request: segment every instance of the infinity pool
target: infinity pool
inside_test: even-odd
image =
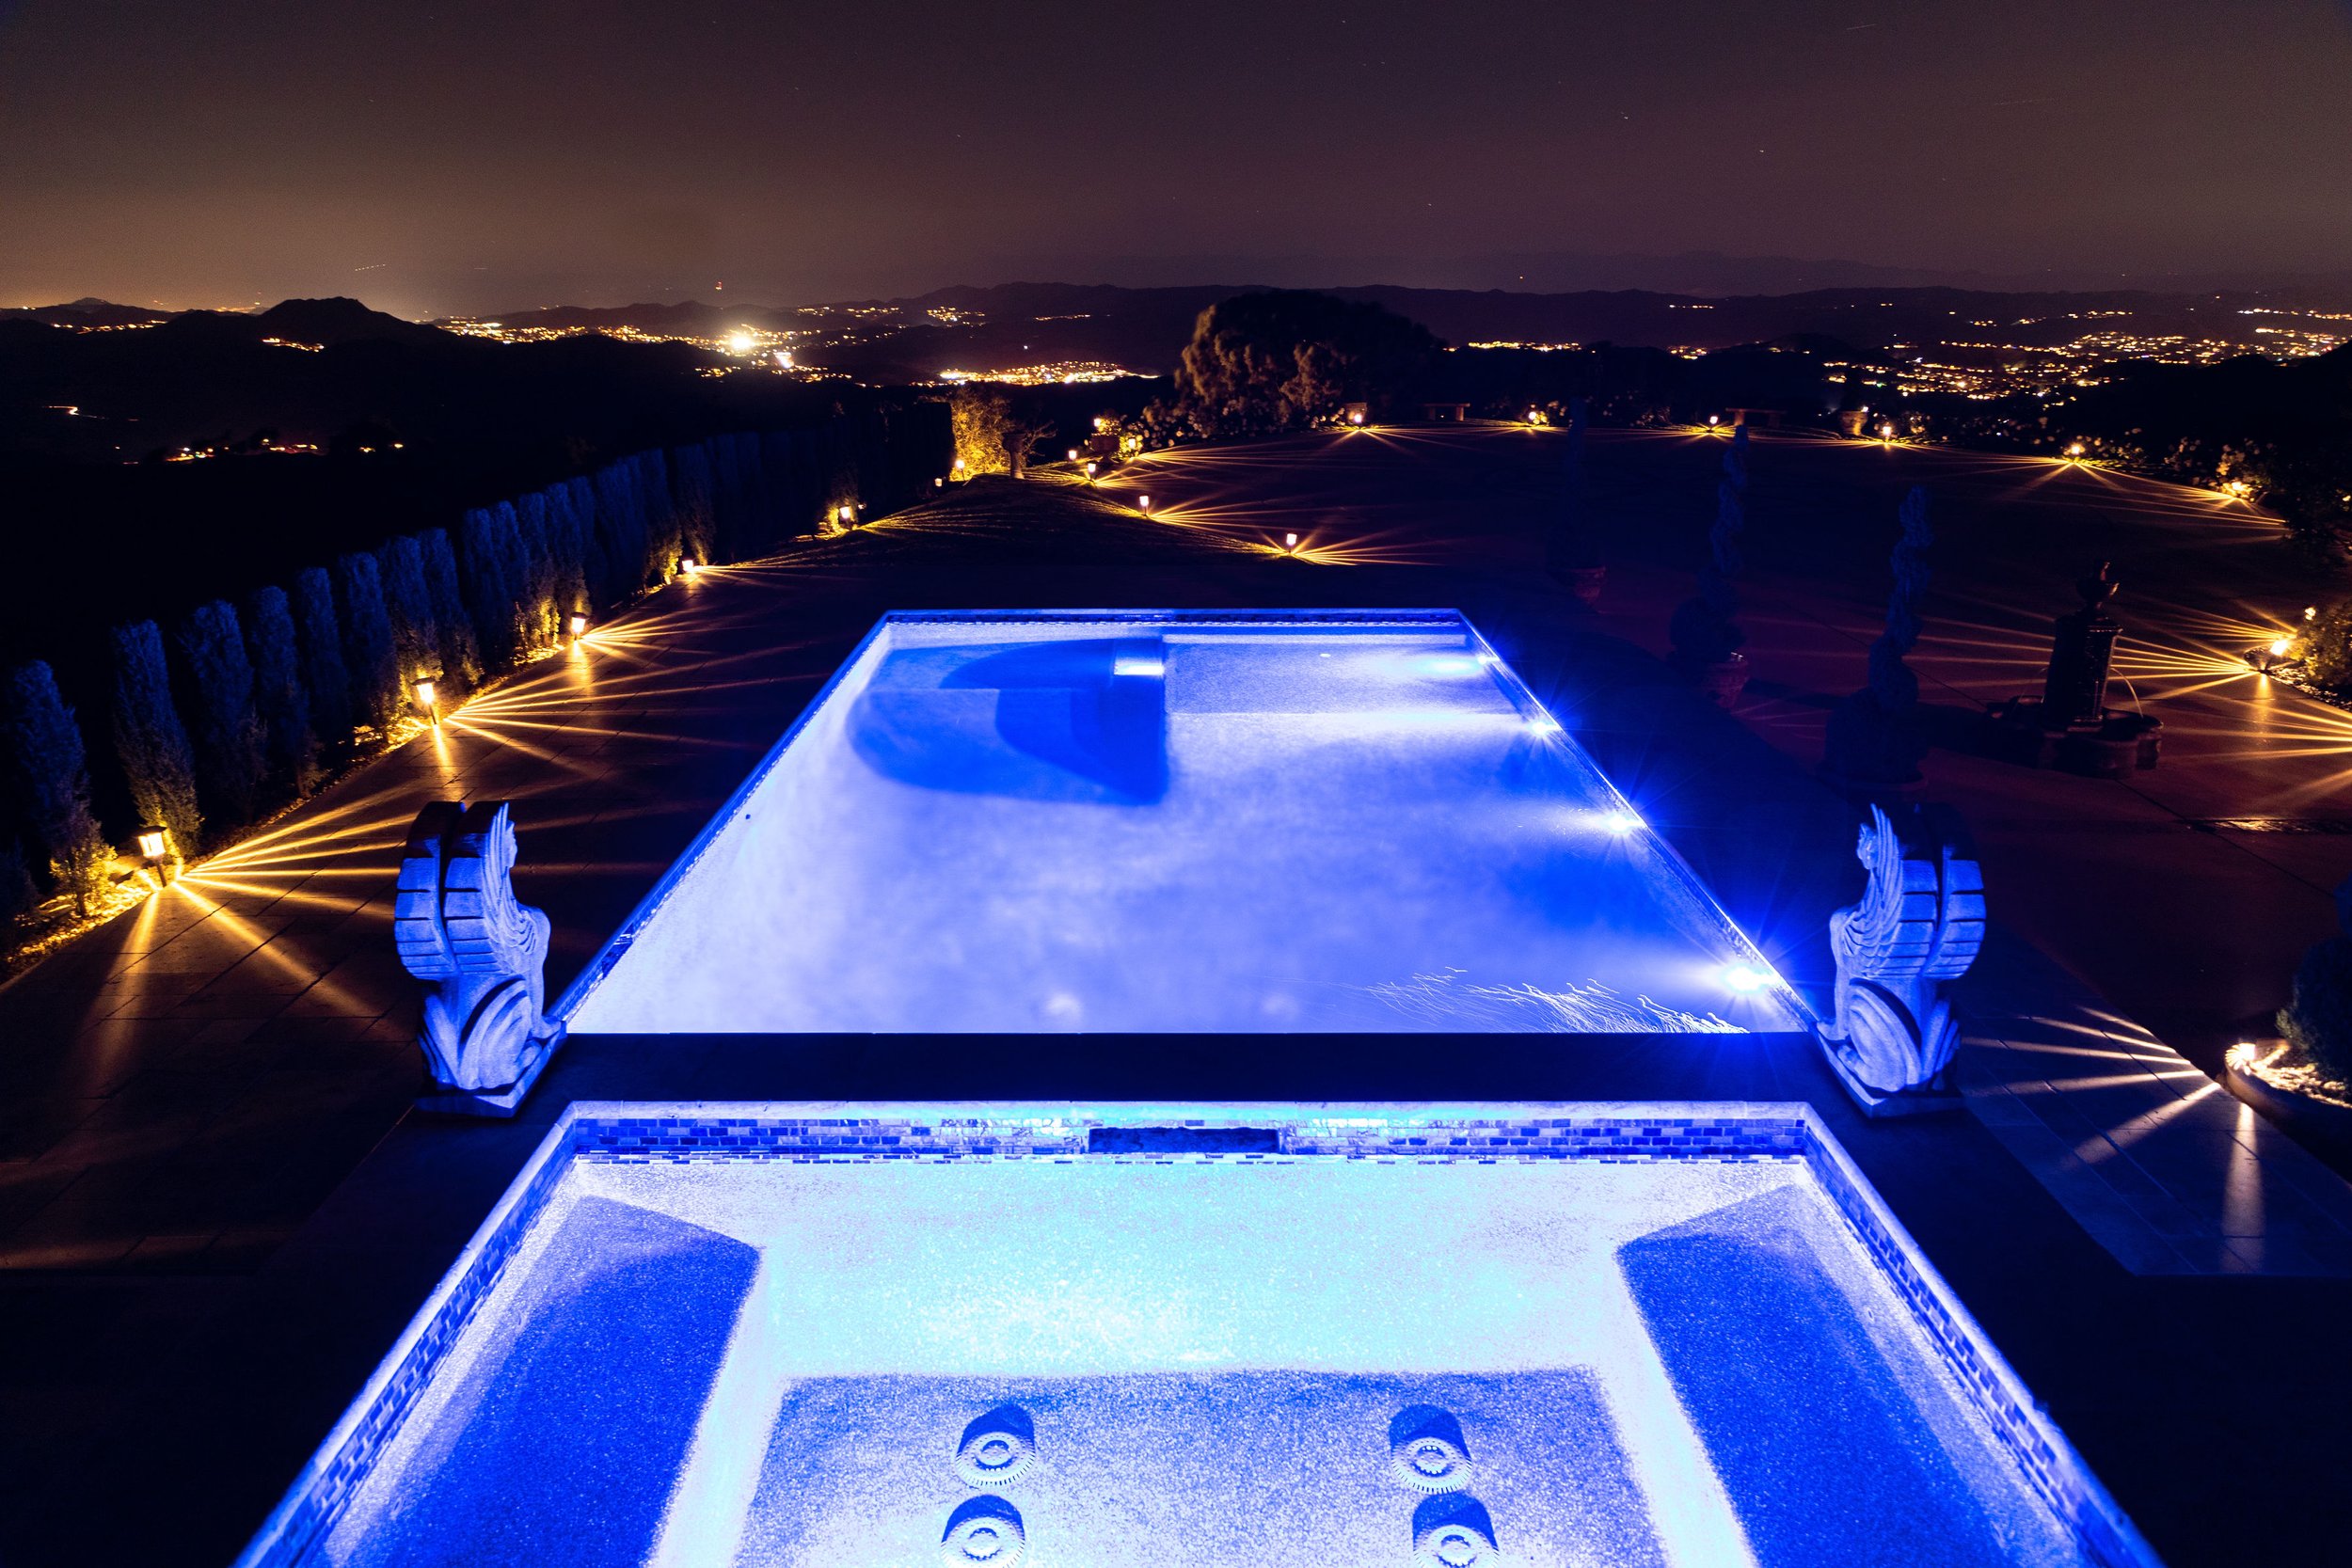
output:
[[[1520,1030],[1693,1032],[1801,1027],[1796,1004],[1688,871],[1458,614],[1440,612],[1235,617],[1168,613],[896,615],[886,618],[576,990],[569,1022],[579,1032]]]
[[[2153,1561],[1804,1107],[1735,1105],[1300,1109],[575,1105],[250,1550],[247,1567],[645,1563],[660,1568],[1029,1562],[1041,1568],[1396,1563],[1959,1568]]]

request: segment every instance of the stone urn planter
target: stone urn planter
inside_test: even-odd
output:
[[[1562,568],[1553,573],[1573,596],[1587,607],[1596,606],[1605,585],[1608,570],[1606,565]]]
[[[1749,675],[1749,663],[1744,655],[1734,653],[1728,658],[1701,666],[1696,673],[1700,690],[1719,706],[1729,707],[1735,703],[1743,689]]]
[[[2247,1042],[2232,1049],[2225,1060],[2223,1082],[2231,1093],[2303,1144],[2335,1152],[2352,1154],[2352,1101],[2314,1091],[2299,1081],[2307,1076],[2293,1069],[2283,1040]]]

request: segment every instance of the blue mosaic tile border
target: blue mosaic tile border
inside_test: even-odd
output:
[[[1920,1251],[1839,1144],[1808,1114],[1806,1155],[1813,1174],[1937,1351],[1941,1359],[2038,1495],[2073,1531],[2084,1555],[2099,1568],[2159,1568],[2160,1560]]]
[[[2153,1553],[1807,1105],[1635,1105],[1335,1110],[1318,1107],[1242,1107],[1206,1116],[1168,1115],[1174,1108],[1121,1107],[1113,1115],[989,1106],[991,1116],[952,1115],[977,1107],[850,1107],[649,1106],[579,1103],[569,1108],[236,1565],[240,1568],[294,1568],[308,1561],[501,1275],[558,1184],[573,1164],[1098,1158],[1132,1163],[1336,1158],[1387,1162],[1571,1158],[1607,1163],[1804,1161],[2038,1495],[2072,1530],[2095,1568],[2162,1568]],[[1266,1127],[1279,1126],[1279,1152],[1086,1154],[1095,1126]]]

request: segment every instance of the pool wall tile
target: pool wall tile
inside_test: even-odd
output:
[[[569,1107],[243,1555],[236,1568],[293,1568],[308,1562],[505,1269],[531,1227],[574,1164],[847,1163],[1018,1159],[1241,1163],[1329,1158],[1395,1162],[1585,1159],[1606,1163],[1691,1160],[1805,1163],[2024,1476],[2098,1568],[2160,1568],[2160,1561],[1809,1107],[1802,1104],[1563,1104],[1544,1106],[1160,1106],[641,1104],[578,1102]],[[1086,1153],[1095,1127],[1268,1127],[1279,1128],[1279,1152]]]

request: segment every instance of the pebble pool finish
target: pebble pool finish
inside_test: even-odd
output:
[[[940,1115],[778,1121],[720,1105],[639,1117],[612,1105],[568,1118],[475,1249],[509,1248],[493,1284],[461,1261],[439,1315],[469,1278],[481,1291],[364,1461],[320,1460],[353,1482],[305,1551],[290,1532],[311,1501],[301,1485],[246,1562],[372,1564],[908,1565],[963,1561],[1049,1565],[1486,1563],[1949,1568],[2154,1560],[2091,1550],[2042,1496],[1857,1227],[1853,1177],[1798,1107],[1605,1108],[1607,1116],[1300,1118],[1272,1154],[1093,1153],[1083,1116]]]
[[[889,616],[564,1002],[571,1028],[587,1033],[1486,1030],[1689,1032],[1803,1028],[1797,1005],[1691,875],[1461,617],[1451,612],[1231,618],[1105,611],[1095,615]]]

